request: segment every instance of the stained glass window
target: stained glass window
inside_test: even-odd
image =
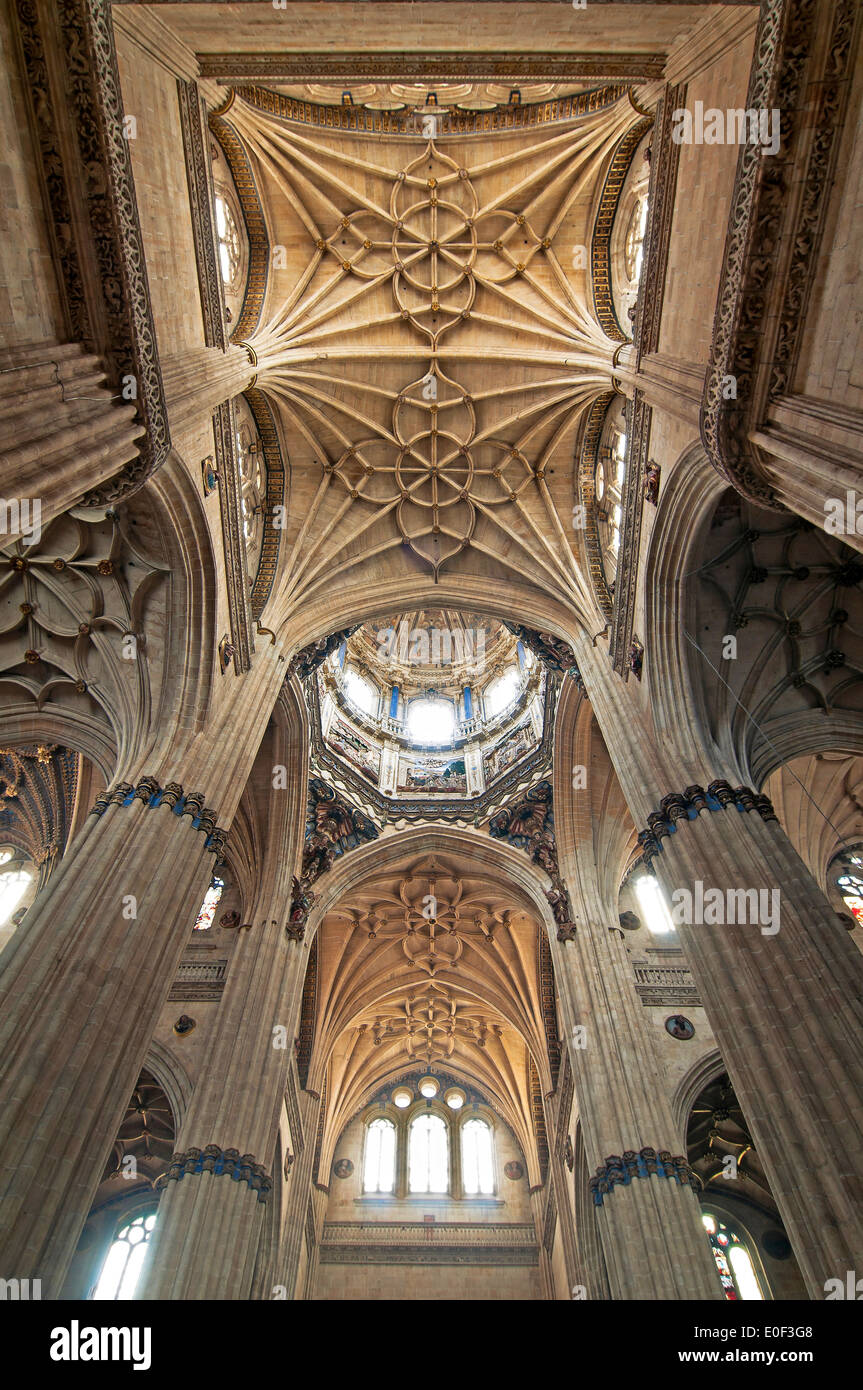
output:
[[[858,922],[863,922],[863,858],[857,854],[849,856],[847,869],[842,872],[836,880],[837,886],[849,911]]]
[[[156,1221],[156,1212],[139,1216],[126,1224],[118,1231],[105,1259],[99,1279],[92,1293],[92,1300],[129,1300],[133,1298],[143,1263],[148,1242]]]
[[[206,894],[194,925],[194,930],[205,930],[211,928],[216,908],[221,898],[224,887],[224,880],[218,877],[214,877]]]
[[[707,1232],[725,1297],[729,1301],[763,1300],[763,1295],[748,1251],[745,1244],[732,1228],[720,1221],[713,1213],[703,1212],[702,1222]]]
[[[364,1191],[368,1193],[391,1193],[394,1187],[396,1140],[396,1130],[392,1122],[386,1119],[378,1118],[369,1125],[366,1134],[366,1144],[364,1164]]]
[[[409,1191],[413,1193],[440,1194],[446,1193],[449,1187],[448,1138],[447,1127],[443,1119],[435,1114],[421,1113],[412,1120],[409,1131],[408,1154],[408,1179]]]
[[[492,1132],[488,1123],[483,1120],[471,1118],[462,1126],[461,1135],[463,1181],[465,1195],[488,1195],[494,1192],[494,1166]]]

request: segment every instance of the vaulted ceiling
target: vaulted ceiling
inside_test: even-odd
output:
[[[222,117],[242,143],[255,175],[269,227],[273,265],[258,326],[250,340],[257,360],[258,383],[279,410],[292,466],[293,487],[282,596],[289,609],[336,582],[357,579],[363,570],[438,573],[444,566],[472,573],[525,576],[581,613],[591,612],[591,593],[572,520],[574,453],[579,429],[592,403],[611,386],[615,348],[598,321],[589,289],[589,251],[597,199],[614,150],[642,119],[627,88],[617,85],[593,92],[570,119],[478,136],[444,130],[433,112],[417,119],[415,133],[390,135],[301,124],[277,93],[249,87],[233,93]]]
[[[558,1053],[550,964],[542,944],[544,930],[521,893],[459,855],[415,855],[372,874],[327,913],[316,936],[314,1040],[309,1059],[309,1086],[326,1095],[326,1116],[321,1168],[325,1172],[335,1144],[346,1123],[386,1083],[415,1068],[442,1069],[488,1096],[517,1136],[535,1183],[540,1170],[535,1107],[552,1088]]]

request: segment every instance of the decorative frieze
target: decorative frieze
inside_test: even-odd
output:
[[[227,968],[227,958],[205,961],[189,960],[181,962],[174,982],[168,996],[169,1002],[213,1001],[220,998],[224,990]]]
[[[538,1262],[535,1226],[531,1223],[454,1222],[384,1222],[346,1222],[324,1223],[320,1251],[321,1263],[328,1264],[469,1264],[534,1265]]]
[[[242,142],[225,116],[234,100],[232,91],[226,105],[209,115],[209,127],[218,142],[228,164],[240,204],[249,244],[249,264],[244,301],[230,341],[242,345],[253,335],[259,324],[267,286],[270,255],[269,237],[261,201],[252,169]]]
[[[285,467],[272,408],[263,393],[255,388],[250,388],[243,393],[254,420],[262,445],[266,475],[266,496],[263,535],[258,570],[251,588],[250,603],[253,620],[259,620],[269,598],[275,580],[281,537],[285,528],[276,524],[276,507],[286,506]]]
[[[628,341],[628,336],[620,325],[614,303],[610,249],[611,235],[623,187],[637,146],[654,123],[652,117],[641,121],[630,129],[615,148],[602,190],[591,241],[591,277],[595,312],[598,320],[606,335],[615,342],[624,343]]]
[[[727,781],[720,779],[710,783],[706,790],[697,785],[687,787],[683,793],[672,793],[662,798],[659,804],[660,809],[649,814],[647,828],[639,832],[638,839],[643,851],[643,859],[649,868],[653,859],[662,849],[661,839],[676,832],[676,822],[684,819],[693,820],[704,810],[715,812],[733,805],[740,813],[756,811],[763,821],[779,821],[769,798],[746,787],[732,788]]]
[[[683,1156],[674,1156],[668,1151],[657,1151],[646,1146],[639,1151],[624,1151],[622,1155],[609,1155],[588,1182],[594,1206],[602,1206],[605,1197],[611,1194],[616,1186],[623,1185],[628,1186],[636,1179],[646,1179],[652,1176],[672,1180],[682,1186],[700,1186],[696,1176]]]
[[[139,799],[149,808],[166,805],[176,817],[191,816],[193,829],[201,831],[206,835],[206,849],[217,855],[222,855],[229,832],[216,826],[217,811],[204,807],[205,795],[199,792],[185,792],[181,784],[171,782],[162,787],[154,777],[146,776],[135,785],[127,782],[122,782],[97,796],[90,814],[102,817],[111,805],[128,806]]]
[[[749,109],[781,111],[782,154],[765,158],[760,144],[746,141],[740,147],[701,414],[701,437],[711,463],[732,486],[760,505],[781,509],[781,503],[763,473],[757,447],[751,442],[772,401],[790,388],[811,289],[818,269],[822,235],[850,89],[852,40],[856,7],[852,0],[825,5],[816,0],[763,0],[746,104]],[[826,46],[816,42],[818,27],[828,22],[832,28]],[[790,248],[786,257],[774,253],[779,246]]]
[[[206,344],[226,349],[224,282],[217,258],[215,237],[206,116],[196,82],[177,81],[178,99],[187,177],[187,184]]]
[[[632,401],[627,403],[627,433],[626,466],[622,500],[622,523],[611,630],[610,653],[614,670],[626,678],[631,671],[630,654],[636,598],[644,497],[643,481],[645,476],[649,451],[652,411],[641,391],[636,390]]]
[[[240,1155],[237,1149],[223,1149],[212,1143],[203,1149],[191,1148],[184,1152],[174,1154],[168,1169],[158,1181],[158,1185],[164,1186],[169,1181],[181,1181],[188,1175],[196,1175],[207,1172],[217,1176],[226,1176],[236,1182],[243,1182],[256,1193],[259,1202],[266,1202],[272,1188],[272,1180],[266,1169],[256,1161],[253,1154]]]
[[[213,416],[215,454],[220,485],[219,490],[221,523],[234,667],[238,674],[250,669],[254,642],[252,628],[242,511],[236,423],[233,401],[227,400],[218,406]]]
[[[391,52],[294,52],[208,53],[199,55],[202,76],[228,82],[274,82],[278,84],[359,80],[367,82],[443,81],[447,82],[487,80],[517,83],[530,79],[554,82],[612,79],[643,81],[661,80],[665,58],[662,53],[563,53],[557,52],[479,53],[453,50],[405,52],[396,48]],[[399,128],[394,124],[381,129],[395,131]],[[334,124],[341,108],[330,108],[335,112]]]
[[[591,404],[584,425],[577,468],[577,492],[584,510],[585,522],[584,536],[589,572],[595,596],[605,618],[611,620],[613,612],[613,598],[605,576],[598,525],[595,484],[600,442],[608,410],[617,393],[612,391],[604,393]]]

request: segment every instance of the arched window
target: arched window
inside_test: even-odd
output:
[[[486,718],[490,719],[502,712],[515,700],[519,690],[519,678],[518,671],[512,667],[490,682],[484,693],[484,702]]]
[[[364,1163],[363,1190],[368,1193],[392,1193],[394,1189],[396,1141],[396,1128],[390,1120],[383,1118],[377,1118],[367,1127]]]
[[[374,718],[378,715],[380,700],[380,692],[371,682],[363,676],[353,667],[347,667],[344,672],[344,689],[350,703],[358,710]]]
[[[447,1192],[449,1187],[448,1136],[447,1127],[443,1119],[436,1114],[420,1113],[412,1121],[409,1129],[408,1152],[408,1185],[410,1193],[442,1194]]]
[[[117,1232],[106,1257],[99,1279],[92,1293],[92,1300],[129,1300],[133,1298],[142,1267],[147,1245],[156,1221],[156,1212],[138,1216],[123,1225]]]
[[[225,287],[230,291],[236,289],[241,260],[241,243],[239,230],[232,210],[226,198],[217,193],[215,200],[216,228],[218,237],[220,266]]]
[[[647,197],[643,197],[638,199],[632,211],[626,233],[624,249],[624,269],[629,282],[638,282],[641,273],[643,256],[643,245],[646,226],[648,207]]]
[[[5,926],[20,904],[33,880],[33,872],[24,866],[26,861],[22,855],[11,847],[0,849],[0,927]]]
[[[466,1195],[491,1195],[494,1191],[494,1166],[493,1143],[491,1128],[487,1122],[481,1119],[471,1118],[464,1123],[461,1132],[462,1164],[463,1188]]]
[[[846,856],[841,856],[834,866],[840,870],[835,880],[836,886],[841,894],[849,912],[857,922],[863,922],[863,855],[856,851]]]
[[[257,574],[263,542],[266,506],[266,469],[262,442],[247,407],[237,405],[238,423],[236,435],[243,531],[247,554],[248,582],[253,585]]]
[[[666,934],[674,931],[674,924],[659,883],[653,875],[643,874],[636,879],[635,889],[648,929],[654,934]]]
[[[455,710],[452,701],[438,698],[414,699],[409,706],[407,722],[408,734],[413,742],[421,744],[444,744],[452,741],[455,729]]]
[[[224,879],[214,876],[208,889],[194,925],[195,930],[205,930],[211,927],[217,906],[221,898],[224,887]]]
[[[745,1244],[733,1229],[724,1223],[713,1213],[705,1211],[702,1216],[702,1221],[708,1236],[726,1299],[731,1301],[744,1300],[763,1300],[764,1298],[749,1252]]]

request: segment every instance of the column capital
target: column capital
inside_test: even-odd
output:
[[[244,1182],[256,1193],[259,1202],[267,1202],[272,1188],[272,1178],[263,1165],[257,1162],[253,1154],[240,1155],[237,1149],[224,1149],[217,1145],[211,1144],[202,1149],[193,1147],[183,1152],[174,1154],[167,1172],[158,1180],[158,1185],[163,1187],[170,1181],[181,1181],[185,1176],[209,1172],[215,1176],[226,1175],[236,1182]]]
[[[654,857],[662,851],[662,839],[676,832],[678,820],[693,820],[704,810],[714,812],[733,806],[741,813],[755,810],[763,821],[779,821],[769,797],[743,786],[734,788],[724,779],[717,779],[709,783],[706,790],[698,785],[687,786],[682,793],[672,792],[661,798],[658,809],[647,816],[647,828],[639,831],[638,840],[642,847],[644,860],[649,867]]]
[[[608,1155],[588,1183],[594,1206],[602,1206],[604,1197],[608,1195],[619,1185],[630,1185],[634,1179],[654,1176],[673,1180],[679,1185],[696,1189],[700,1182],[683,1155],[672,1155],[671,1151],[643,1147],[639,1151],[625,1150],[622,1155]]]
[[[202,831],[206,837],[206,848],[219,856],[225,848],[228,831],[216,825],[217,811],[205,806],[205,793],[191,791],[185,792],[181,784],[172,781],[162,787],[157,778],[148,775],[143,777],[134,785],[129,782],[121,782],[97,796],[90,814],[101,818],[112,805],[125,807],[140,799],[148,810],[165,804],[177,817],[190,816],[193,829]]]

